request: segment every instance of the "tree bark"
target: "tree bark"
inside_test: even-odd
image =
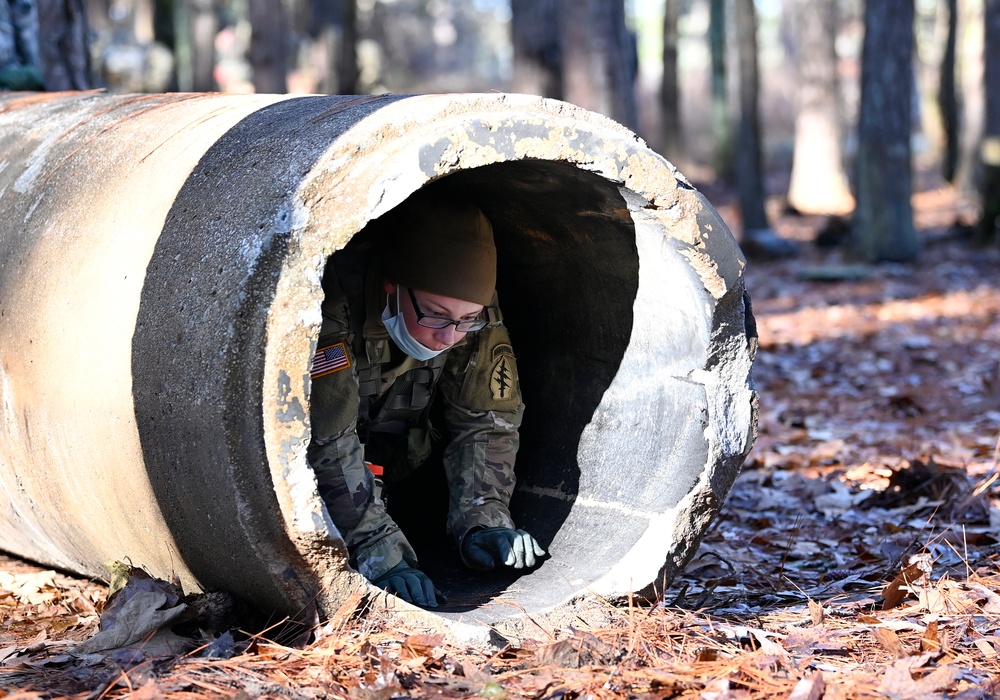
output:
[[[954,182],[956,188],[967,194],[977,194],[980,187],[981,144],[984,131],[985,104],[984,99],[984,62],[986,49],[983,44],[985,33],[984,22],[985,2],[961,2],[958,7],[957,68],[958,90],[962,98],[962,122],[959,134],[959,150],[958,167]]]
[[[865,11],[865,34],[862,57],[861,96],[858,131],[857,176],[857,207],[852,227],[852,246],[854,254],[866,262],[893,261],[911,261],[917,257],[918,247],[912,212],[911,124],[913,84],[914,0],[867,0]]]
[[[39,43],[41,64],[46,90],[52,91],[88,89],[92,86],[88,39],[88,28],[84,0],[38,0],[37,8],[41,41]]]
[[[356,0],[340,0],[341,14],[340,18],[341,40],[339,49],[338,94],[356,94],[358,90],[358,83],[360,72],[357,54],[358,35],[357,16],[357,5]]]
[[[636,74],[634,42],[626,30],[624,11],[624,0],[560,0],[558,20],[563,63],[562,76],[564,99],[587,109],[607,115],[635,131],[638,125],[634,80]]]
[[[729,110],[726,51],[726,0],[710,0],[709,44],[711,60],[711,83],[713,131],[715,135],[715,150],[713,156],[716,175],[721,180],[729,180],[733,173],[733,138]]]
[[[946,0],[947,32],[945,47],[941,60],[938,96],[937,97],[944,138],[944,151],[942,163],[942,175],[949,184],[955,180],[958,168],[959,156],[959,106],[956,88],[956,52],[958,17],[958,0]]]
[[[287,42],[289,22],[284,4],[276,0],[249,0],[249,14],[251,26],[251,39],[249,57],[253,72],[253,82],[257,93],[282,94],[287,92]]]
[[[1000,244],[1000,0],[986,0],[984,23],[984,81],[985,101],[984,136],[981,153],[982,169],[980,188],[982,203],[982,214],[979,226],[979,237],[982,243]]]
[[[561,52],[559,42],[558,0],[511,0],[512,19],[511,27],[513,50],[513,66],[511,87],[513,92],[538,95],[559,99],[563,97],[561,70]]]
[[[851,211],[854,205],[843,160],[842,143],[842,118],[835,39],[838,24],[837,0],[794,0],[793,13],[797,43],[796,59],[799,70],[796,111],[794,154],[788,196],[788,203],[801,213],[845,215]]]
[[[214,0],[185,0],[188,5],[188,18],[190,29],[191,70],[192,90],[200,92],[212,91],[217,88],[214,75],[215,63],[215,38],[218,31],[218,23]]]
[[[663,70],[660,93],[661,134],[663,154],[670,160],[676,162],[682,155],[682,127],[680,113],[680,92],[678,66],[678,46],[679,42],[678,25],[681,12],[681,0],[665,0],[664,7],[663,34],[663,54],[662,58]]]
[[[317,75],[317,90],[327,94],[356,94],[358,80],[356,4],[355,0],[311,0],[309,7],[310,15],[309,33],[314,42],[312,53],[312,65]]]
[[[765,208],[765,190],[763,180],[761,133],[758,108],[759,92],[759,78],[757,54],[757,25],[754,0],[735,0],[734,20],[737,30],[739,60],[740,112],[738,144],[735,161],[740,207],[746,234],[769,228]]]

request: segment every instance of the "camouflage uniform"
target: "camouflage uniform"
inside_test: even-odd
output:
[[[333,520],[348,544],[352,564],[369,579],[376,579],[404,559],[414,568],[418,563],[411,545],[374,494],[373,476],[364,460],[385,466],[389,485],[421,465],[431,456],[431,436],[443,427],[450,439],[443,452],[443,466],[449,486],[448,531],[459,544],[472,527],[515,527],[507,507],[515,484],[514,463],[523,409],[512,348],[495,300],[486,310],[491,323],[431,360],[422,362],[399,353],[379,318],[386,301],[381,275],[370,268],[366,278],[340,279],[332,263],[324,278],[323,322],[314,362],[311,403],[312,439],[307,455],[317,478],[319,490]],[[443,401],[444,426],[428,425],[432,402]],[[320,356],[337,358],[318,372]]]

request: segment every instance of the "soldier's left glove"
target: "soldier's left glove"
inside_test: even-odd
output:
[[[538,557],[544,556],[545,552],[536,540],[526,531],[500,527],[471,530],[464,538],[460,547],[463,560],[469,568],[484,571],[490,571],[502,565],[517,569],[535,567]]]

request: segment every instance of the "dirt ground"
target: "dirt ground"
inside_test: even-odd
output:
[[[947,189],[914,198],[924,251],[917,264],[862,267],[846,261],[842,249],[815,246],[824,219],[775,213],[778,234],[801,244],[799,257],[780,261],[751,261],[747,275],[761,341],[753,377],[761,396],[759,439],[727,503],[686,570],[656,605],[607,606],[602,625],[570,624],[543,641],[513,640],[504,650],[472,650],[372,614],[328,623],[305,645],[272,641],[274,634],[216,641],[211,648],[158,656],[149,649],[81,654],[74,645],[94,635],[108,592],[103,585],[0,557],[0,693],[12,697],[142,698],[179,697],[528,698],[791,698],[799,700],[850,698],[986,698],[1000,695],[1000,287],[1000,250],[975,249],[955,223],[971,222],[975,210]]]

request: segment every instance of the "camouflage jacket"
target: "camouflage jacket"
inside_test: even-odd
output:
[[[429,361],[418,361],[398,353],[380,319],[386,301],[380,275],[370,270],[363,283],[338,279],[333,263],[324,278],[323,323],[311,370],[313,376],[311,400],[312,441],[308,453],[323,498],[332,519],[347,543],[352,563],[367,578],[374,580],[404,559],[416,567],[416,556],[407,539],[374,494],[373,477],[364,461],[387,465],[391,481],[419,466],[431,455],[431,433],[437,428],[450,438],[441,458],[449,486],[448,530],[458,544],[473,527],[514,527],[507,507],[515,484],[514,463],[523,408],[511,344],[495,301],[487,310],[491,324]],[[428,426],[431,403],[442,401],[445,426]]]

